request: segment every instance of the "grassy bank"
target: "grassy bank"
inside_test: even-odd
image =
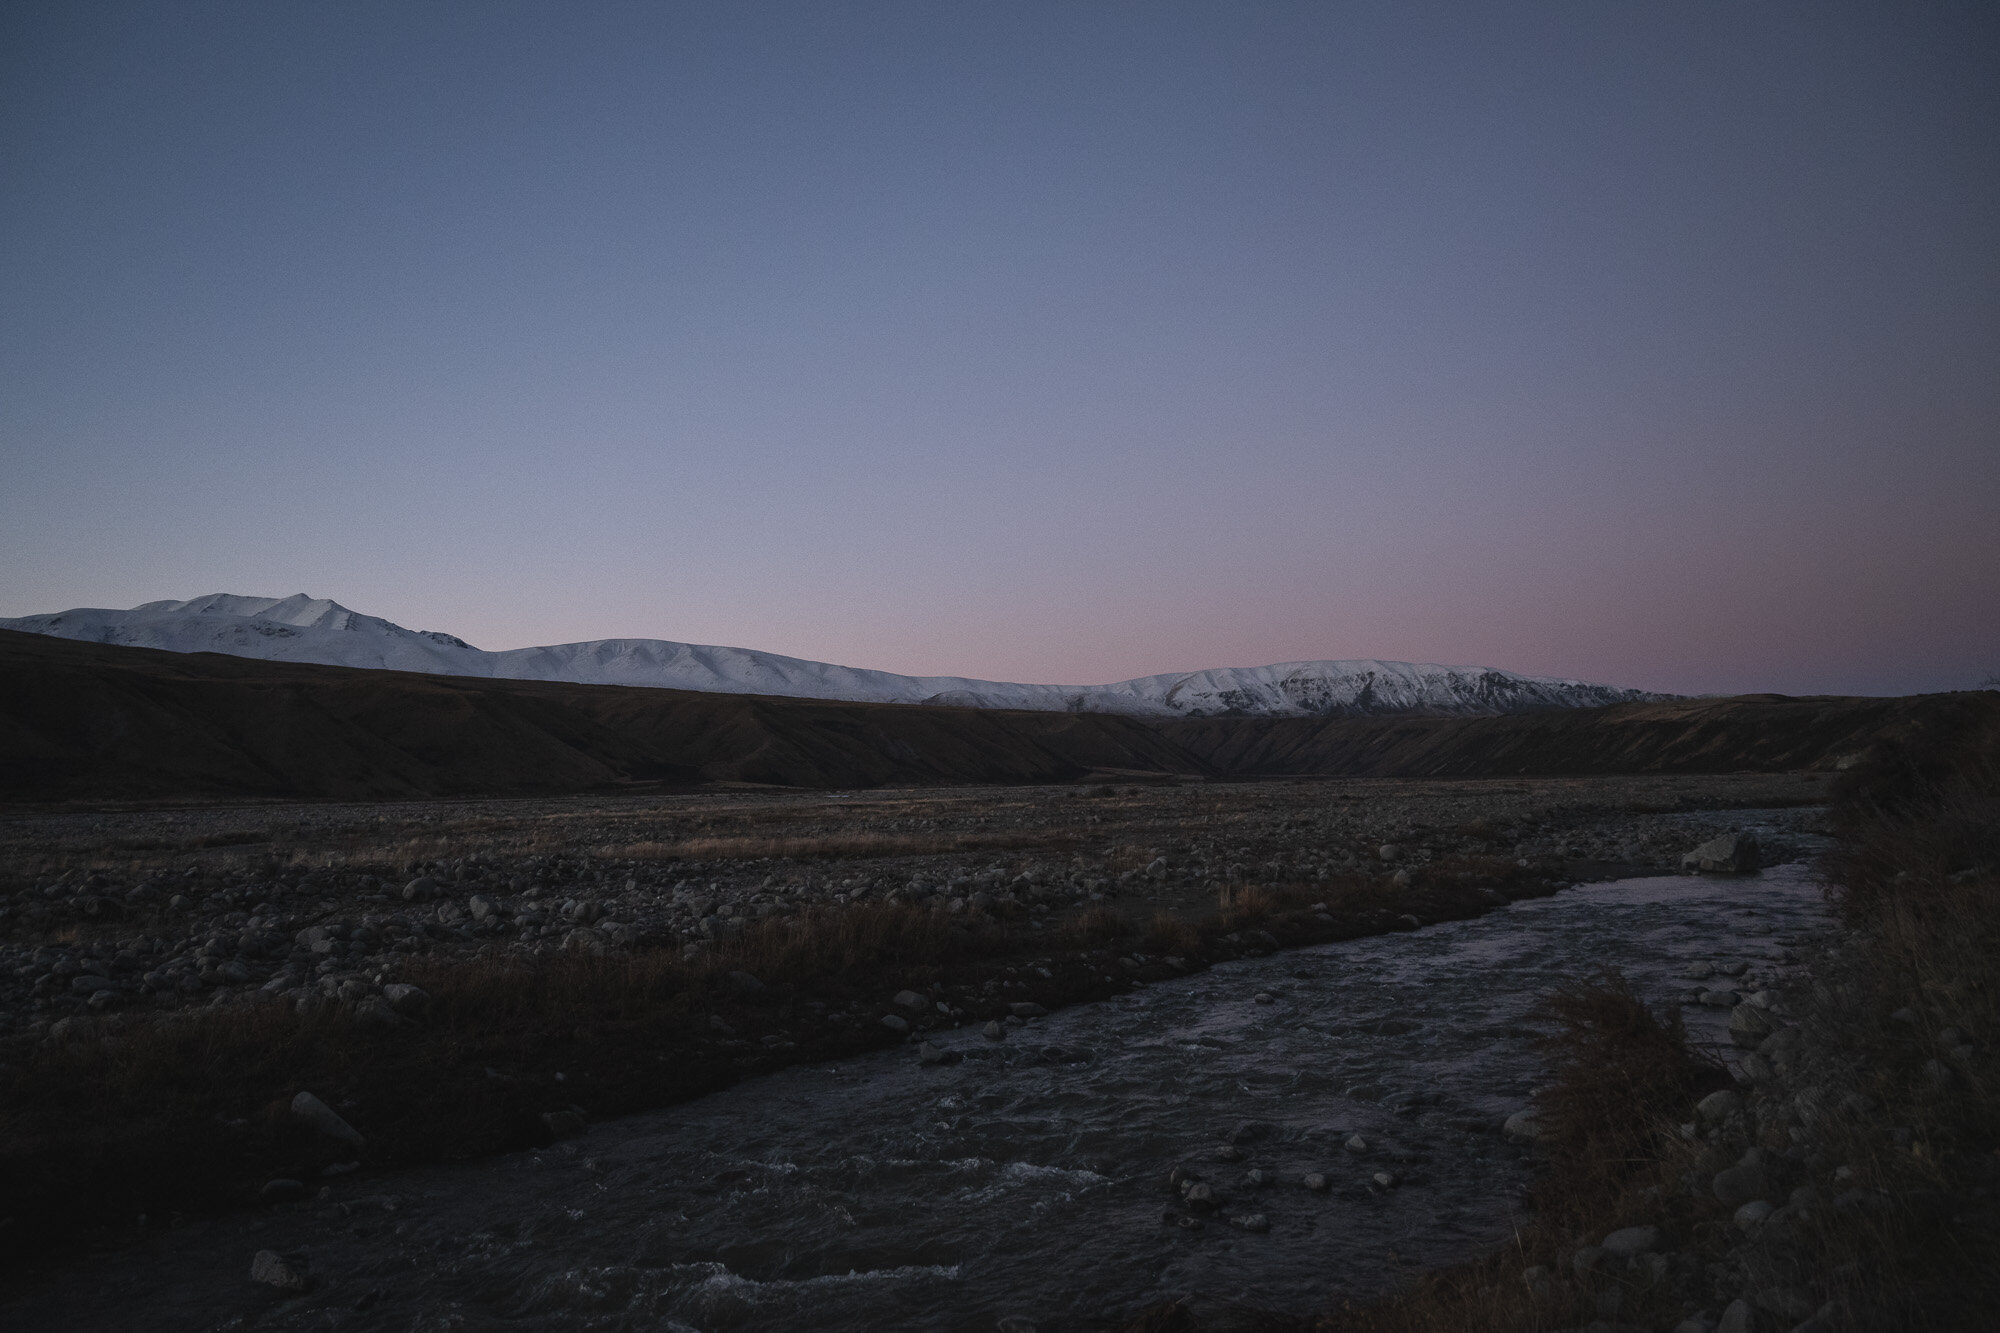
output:
[[[352,1161],[362,1172],[476,1156],[545,1143],[584,1121],[675,1103],[797,1061],[839,1058],[909,1042],[942,1027],[1002,1022],[1186,974],[1222,959],[1472,916],[1510,898],[1550,891],[1545,882],[1510,861],[1434,863],[1403,889],[1360,877],[1304,889],[1262,888],[1231,892],[1201,919],[1169,914],[1135,920],[1101,907],[1043,931],[886,901],[826,907],[762,923],[691,958],[670,950],[520,956],[414,965],[402,978],[425,993],[403,1004],[304,1008],[269,1001],[72,1027],[59,1040],[14,1043],[0,1067],[0,1253],[16,1266],[83,1243],[108,1243],[191,1216],[258,1204],[267,1181],[299,1181],[309,1189]],[[360,1149],[314,1130],[291,1112],[293,1097],[311,1091],[366,1138]],[[904,990],[922,995],[923,1008],[897,1001]]]

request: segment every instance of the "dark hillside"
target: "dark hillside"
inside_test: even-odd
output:
[[[1155,729],[1121,717],[839,703],[624,687],[495,680],[266,662],[228,656],[103,646],[0,631],[0,796],[17,800],[235,796],[370,798],[581,791],[636,781],[744,781],[812,787],[1064,781],[1100,768],[1182,772],[1192,762]]]
[[[1751,697],[1638,704],[1474,718],[1227,718],[1150,721],[1117,716],[833,702],[627,687],[483,679],[281,663],[90,644],[0,630],[0,799],[33,801],[245,797],[381,798],[576,792],[633,783],[742,781],[808,787],[1062,782],[1100,773],[1235,777],[1295,775],[1425,777],[1770,771],[1831,768],[1877,741],[1928,729],[2000,735],[2000,695],[1990,692],[1889,699]]]
[[[1698,773],[1831,769],[1879,741],[1938,729],[2000,736],[2000,693],[1989,691],[1893,698],[1750,696],[1624,704],[1595,709],[1554,710],[1470,719],[1403,717],[1357,719],[1273,718],[1251,728],[1229,719],[1193,719],[1166,724],[1163,730],[1204,766],[1241,776],[1301,773],[1377,777],[1550,776],[1591,774]]]

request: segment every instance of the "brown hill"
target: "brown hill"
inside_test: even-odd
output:
[[[741,781],[815,787],[1064,781],[1104,772],[1223,777],[1283,775],[1430,776],[1820,769],[1923,720],[2000,732],[2000,695],[1990,693],[1886,699],[1745,697],[1474,718],[1143,720],[1116,716],[832,702],[627,687],[481,679],[284,663],[89,644],[0,630],[0,798],[33,801],[278,796],[358,799],[577,791],[641,782]]]

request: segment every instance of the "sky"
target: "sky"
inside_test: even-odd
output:
[[[1090,3],[116,3],[0,6],[0,616],[230,593],[317,596],[492,649],[606,637],[665,637],[903,672],[1080,684],[1169,671],[1337,657],[1475,664],[1681,692],[1894,693],[1972,687],[2000,671],[2000,9],[1988,3]]]

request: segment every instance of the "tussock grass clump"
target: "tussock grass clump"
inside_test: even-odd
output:
[[[1194,924],[1170,912],[1157,912],[1141,937],[1138,947],[1144,952],[1164,956],[1188,956],[1196,953],[1203,947],[1204,939],[1201,930]]]
[[[1562,986],[1543,1001],[1539,1013],[1554,1029],[1539,1041],[1553,1079],[1536,1098],[1535,1112],[1550,1153],[1550,1168],[1537,1184],[1534,1202],[1544,1217],[1553,1222],[1587,1218],[1608,1200],[1677,1154],[1676,1122],[1702,1094],[1734,1085],[1722,1064],[1690,1047],[1678,1011],[1655,1015],[1619,973],[1607,969],[1588,979]]]

